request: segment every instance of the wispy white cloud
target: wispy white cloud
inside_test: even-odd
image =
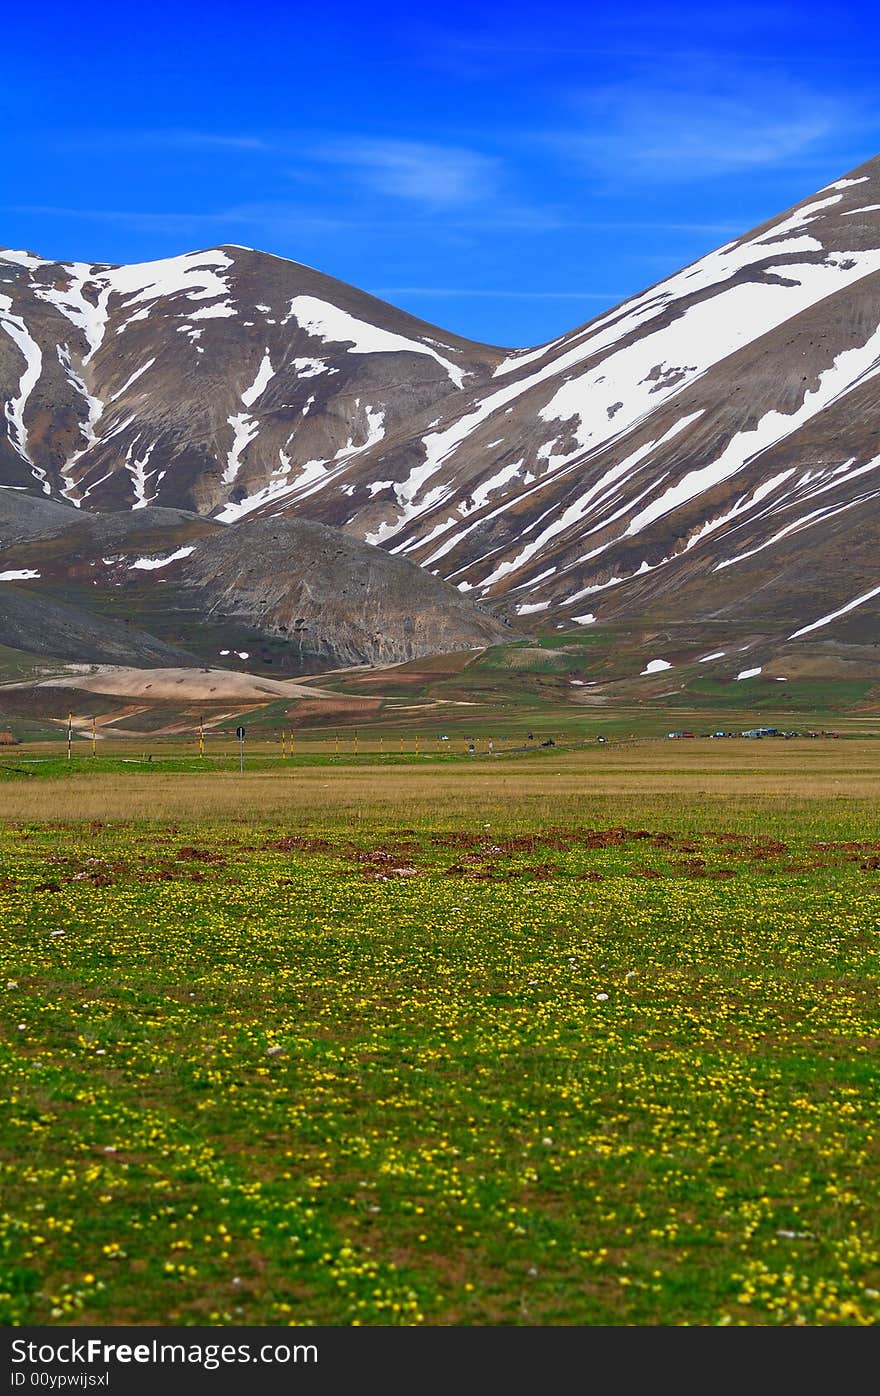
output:
[[[478,151],[457,146],[398,139],[359,139],[327,143],[311,152],[314,158],[339,167],[371,192],[404,200],[413,204],[439,209],[451,209],[474,204],[492,197],[499,191],[503,181],[502,162],[496,158]]]
[[[143,143],[159,148],[201,151],[215,150],[220,151],[268,151],[274,149],[273,143],[257,135],[185,130],[171,130],[144,133],[142,137]]]
[[[277,148],[274,141],[263,136],[249,133],[230,133],[182,129],[122,130],[109,131],[87,131],[74,135],[67,135],[52,143],[61,149],[101,152],[113,152],[147,150],[202,153],[210,152],[240,154],[264,152],[271,152]]]
[[[584,5],[546,6],[538,13],[533,6],[508,8],[502,25],[491,12],[483,15],[474,6],[471,23],[458,25],[442,10],[418,17],[409,33],[411,59],[422,66],[448,72],[464,82],[493,82],[501,76],[528,71],[540,80],[544,72],[553,77],[556,88],[565,87],[578,69],[592,71],[619,69],[634,61],[658,65],[699,61],[709,52],[734,58],[744,52],[753,60],[769,48],[783,53],[793,34],[806,23],[803,8],[793,0],[776,3],[748,0],[709,5],[702,0],[679,0],[674,4],[645,0],[630,0],[626,5]],[[852,25],[842,8],[835,16],[835,34]]]
[[[441,223],[424,211],[394,216],[372,216],[365,213],[281,203],[251,203],[198,212],[182,210],[158,211],[22,204],[0,205],[0,212],[123,226],[148,233],[186,235],[232,227],[250,227],[273,233],[291,235],[305,231],[341,231],[348,230],[431,233],[458,232],[474,233],[508,230],[540,234],[571,231],[644,233],[665,232],[717,236],[723,238],[742,233],[741,223],[638,219],[597,220],[580,218],[562,211],[499,208],[489,214],[479,210],[445,218]]]
[[[792,166],[815,157],[856,128],[862,114],[843,98],[808,89],[780,74],[751,73],[695,55],[689,74],[676,71],[670,77],[653,71],[579,95],[572,103],[578,118],[576,129],[548,134],[548,144],[566,157],[575,169],[615,181],[636,178],[680,183],[742,172]]]

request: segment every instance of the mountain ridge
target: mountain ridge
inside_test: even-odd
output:
[[[172,506],[237,527],[243,520],[298,518],[323,524],[410,561],[523,626],[576,627],[609,624],[687,632],[695,664],[704,634],[721,624],[748,631],[759,651],[840,635],[867,642],[875,625],[873,557],[880,533],[880,160],[876,157],[756,228],[562,336],[535,347],[508,351],[460,339],[298,263],[231,244],[131,268],[43,262],[29,254],[0,254],[0,386],[6,397],[6,436],[0,435],[0,483],[90,512]]]

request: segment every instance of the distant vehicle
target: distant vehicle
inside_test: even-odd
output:
[[[667,739],[678,739],[683,737],[684,733],[681,731],[671,731],[667,732]]]

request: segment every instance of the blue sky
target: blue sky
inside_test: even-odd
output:
[[[1,244],[64,260],[139,261],[232,241],[308,263],[462,335],[506,345],[536,344],[563,332],[774,214],[880,151],[880,23],[868,4],[649,4],[534,3],[417,5],[386,3],[153,3],[129,7],[100,0],[79,10],[49,0],[37,7],[5,7],[0,17],[5,76],[0,92]]]

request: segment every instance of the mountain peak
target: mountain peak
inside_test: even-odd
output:
[[[231,519],[265,501],[284,499],[323,472],[339,469],[350,455],[376,444],[422,409],[489,375],[502,353],[454,336],[301,263],[230,244],[127,266],[49,262],[30,253],[0,253],[0,367],[8,371],[4,433],[0,438],[0,481],[91,509],[143,508],[148,503],[169,504]]]

